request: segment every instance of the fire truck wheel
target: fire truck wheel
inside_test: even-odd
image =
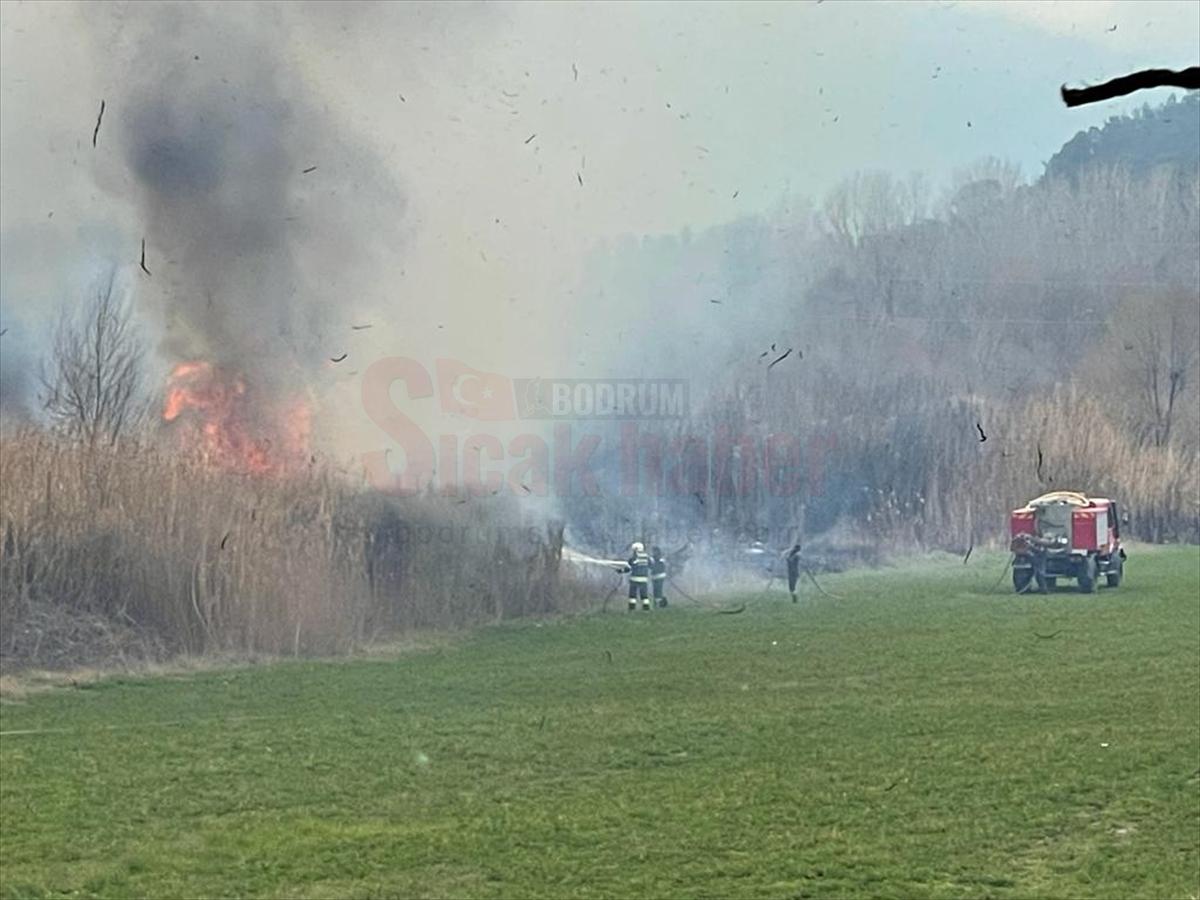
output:
[[[1118,559],[1116,569],[1106,574],[1106,582],[1108,587],[1115,588],[1119,586],[1121,582],[1123,574],[1123,561]]]
[[[1095,556],[1087,556],[1080,569],[1078,577],[1079,588],[1081,593],[1092,593],[1095,591],[1097,576],[1097,566]]]

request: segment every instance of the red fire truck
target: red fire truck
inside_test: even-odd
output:
[[[1078,492],[1056,491],[1033,499],[1023,507],[1012,511],[1010,523],[1014,589],[1020,594],[1035,589],[1044,593],[1055,587],[1058,578],[1075,578],[1082,593],[1093,593],[1101,575],[1109,587],[1116,587],[1121,583],[1126,555],[1120,543],[1118,510],[1114,500],[1090,497]]]

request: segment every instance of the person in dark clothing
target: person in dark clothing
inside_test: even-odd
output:
[[[797,590],[798,579],[800,571],[801,545],[798,542],[785,552],[784,557],[786,563],[789,591],[793,602],[798,602]]]
[[[665,583],[667,576],[667,564],[661,548],[655,545],[651,551],[651,571],[653,598],[658,608],[664,608],[668,605],[665,596]]]
[[[649,596],[649,587],[651,563],[651,558],[645,551],[643,543],[635,542],[632,546],[632,554],[627,563],[629,575],[629,611],[636,611],[638,598],[642,603],[642,609],[648,611],[651,607],[651,602]]]

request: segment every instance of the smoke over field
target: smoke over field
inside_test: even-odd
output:
[[[0,898],[66,896],[913,896],[1195,896],[1200,633],[1200,127],[1200,4],[1179,2],[512,2],[62,0],[0,7]]]
[[[292,573],[270,581],[282,609],[295,584],[366,580],[343,624],[323,603],[283,615],[292,636],[325,629],[312,646],[346,646],[373,620],[379,566],[392,572],[419,612],[384,620],[427,623],[447,589],[413,574],[448,552],[394,544],[387,521],[475,521],[455,622],[557,607],[571,593],[547,550],[564,541],[585,557],[612,559],[637,539],[687,551],[706,584],[743,576],[745,547],[761,542],[772,559],[797,540],[829,560],[875,561],[890,553],[1002,543],[1005,510],[1043,491],[1066,486],[1122,499],[1131,536],[1157,541],[1200,539],[1200,333],[1200,161],[1197,96],[1157,91],[1099,108],[1064,109],[1056,87],[1137,61],[1148,40],[1168,56],[1185,54],[1194,12],[1156,13],[1132,41],[1125,11],[1114,29],[1081,6],[1065,37],[1061,19],[1035,11],[882,7],[867,21],[840,4],[645,6],[113,3],[4,8],[0,426],[23,475],[3,513],[8,575],[23,616],[52,602],[44,571],[95,551],[123,572],[205,478],[225,503],[161,563],[172,604],[208,591],[239,613],[152,614],[177,647],[288,643],[239,607],[249,553],[230,554],[240,528],[253,528],[260,568]],[[306,522],[323,574],[299,573],[282,516],[267,536],[255,510],[305,494],[320,498]],[[99,545],[75,516],[134,484],[153,458],[158,482]],[[73,607],[128,614],[86,577],[56,582]],[[513,568],[519,602],[495,603],[499,566]],[[66,461],[96,470],[67,479]],[[1011,75],[1012,46],[1029,64]]]

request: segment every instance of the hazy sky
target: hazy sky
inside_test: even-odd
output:
[[[1200,4],[1189,2],[826,2],[796,3],[520,3],[375,6],[353,3],[179,7],[171,51],[217,80],[227,62],[209,39],[198,61],[184,55],[190,21],[251,38],[323,116],[314,128],[330,128],[377,159],[398,189],[395,229],[361,266],[372,274],[370,296],[339,298],[349,320],[364,310],[390,319],[362,339],[361,354],[455,355],[485,368],[529,371],[531,354],[546,358],[590,248],[609,237],[702,228],[775,207],[788,194],[817,197],[855,169],[924,170],[936,181],[983,154],[1010,158],[1030,177],[1073,132],[1164,94],[1146,91],[1130,100],[1067,110],[1057,87],[1106,79],[1142,67],[1195,65],[1200,57]],[[5,317],[26,330],[34,309],[72,295],[113,259],[133,275],[142,227],[138,211],[103,174],[118,141],[102,125],[96,150],[90,145],[99,101],[107,101],[106,125],[116,128],[148,36],[144,4],[3,3],[0,27],[0,228],[4,237],[1,291]],[[320,190],[339,159],[314,159],[303,190]],[[355,172],[340,171],[337,190],[354,190]]]

